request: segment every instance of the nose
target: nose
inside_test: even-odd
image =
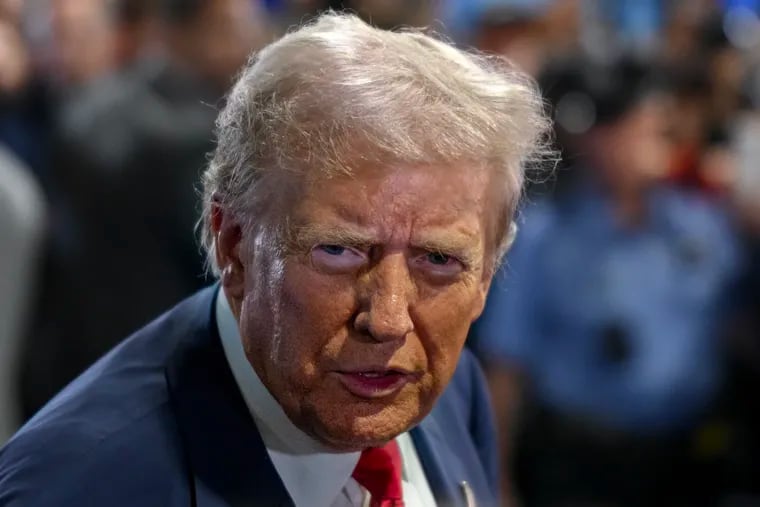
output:
[[[362,306],[355,320],[356,329],[370,336],[377,342],[401,340],[415,328],[410,312],[410,303],[414,290],[414,286],[404,254],[394,254],[381,259],[373,270],[369,273]]]

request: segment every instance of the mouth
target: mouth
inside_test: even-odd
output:
[[[342,384],[351,394],[364,399],[376,399],[390,396],[395,394],[408,384],[414,382],[419,379],[419,374],[403,370],[391,369],[367,369],[369,370],[346,371],[337,371],[338,378]]]

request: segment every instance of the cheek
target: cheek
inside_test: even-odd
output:
[[[353,287],[338,277],[330,277],[319,274],[300,264],[292,263],[287,266],[283,287],[281,312],[287,325],[282,333],[297,341],[297,345],[292,352],[296,352],[300,358],[312,363],[326,351],[339,347],[341,343],[334,343],[346,335],[345,330],[355,310],[355,300]]]
[[[481,300],[480,292],[477,287],[453,287],[419,303],[416,309],[418,334],[425,348],[431,371],[435,378],[436,387],[442,388],[448,383],[456,368],[460,354],[468,333],[472,317],[476,312]]]

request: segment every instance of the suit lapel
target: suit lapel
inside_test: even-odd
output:
[[[243,399],[228,365],[217,331],[214,307],[216,290],[210,290],[206,297],[198,298],[199,303],[192,314],[188,312],[189,329],[167,367],[166,372],[170,395],[177,417],[177,422],[185,445],[188,469],[193,488],[194,505],[199,507],[228,505],[232,507],[257,506],[293,506],[292,502],[270,459],[263,442]]]
[[[467,475],[461,464],[461,460],[450,448],[435,418],[435,410],[415,428],[411,432],[415,447],[425,472],[426,477],[435,497],[437,507],[457,507],[466,505],[461,485]]]

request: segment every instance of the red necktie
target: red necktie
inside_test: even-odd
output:
[[[383,447],[379,448],[369,448],[364,450],[354,471],[352,477],[370,493],[371,497],[370,507],[404,507],[401,480],[402,461],[398,445],[394,439]]]

